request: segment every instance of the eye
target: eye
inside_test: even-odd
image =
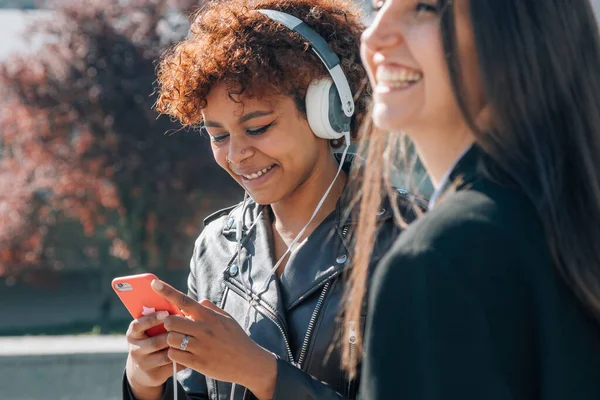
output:
[[[419,2],[416,6],[415,10],[417,14],[430,12],[428,13],[437,13],[438,9],[437,5],[434,5],[422,2]]]
[[[274,124],[276,120],[275,120],[269,124],[259,128],[252,130],[247,130],[246,132],[247,134],[252,136],[256,136],[260,135],[264,133]]]
[[[224,141],[229,135],[230,134],[226,134],[215,136],[211,135],[206,126],[205,126],[203,122],[200,126],[200,133],[201,135],[209,138],[209,139],[212,143],[216,143]]]
[[[211,142],[215,143],[219,143],[224,141],[225,140],[229,137],[229,134],[226,134],[217,136],[213,136],[209,134],[209,135]]]

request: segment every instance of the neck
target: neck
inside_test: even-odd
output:
[[[460,130],[454,134],[450,134],[443,138],[438,134],[421,135],[417,138],[411,138],[415,145],[416,150],[430,178],[435,189],[439,188],[442,180],[452,166],[464,151],[474,143],[474,137],[471,132],[464,130]]]
[[[333,157],[325,157],[324,162],[317,165],[311,176],[294,191],[291,195],[280,201],[271,205],[274,216],[274,228],[288,246],[309,221],[317,206],[337,173],[338,165]],[[300,241],[306,237],[335,209],[337,202],[343,191],[347,180],[346,174],[341,171],[327,197]]]

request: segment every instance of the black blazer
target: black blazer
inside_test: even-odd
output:
[[[377,269],[371,288],[363,370],[362,399],[437,400],[490,400],[501,399],[600,400],[600,325],[582,305],[563,281],[553,263],[540,221],[533,206],[522,193],[487,181],[476,169],[482,153],[474,146],[459,162],[450,177],[457,183],[455,190],[444,196],[439,205],[410,226],[399,238]]]

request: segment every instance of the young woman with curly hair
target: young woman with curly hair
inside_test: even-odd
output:
[[[348,143],[338,133],[343,132],[348,140],[353,137],[365,114],[368,90],[360,90],[367,78],[359,56],[359,38],[362,30],[361,15],[350,0],[215,0],[205,5],[194,17],[189,38],[176,46],[162,59],[158,71],[159,95],[157,110],[179,120],[186,127],[201,127],[210,139],[215,161],[243,187],[250,198],[235,206],[217,212],[205,220],[205,228],[195,244],[186,296],[160,281],[153,288],[188,314],[190,319],[155,314],[135,320],[126,334],[130,345],[123,390],[124,398],[142,400],[178,397],[192,399],[332,399],[355,398],[359,379],[351,379],[341,370],[340,341],[353,342],[355,336],[339,337],[341,322],[337,319],[344,290],[344,274],[351,266],[349,251],[356,221],[345,186],[352,159],[345,156]],[[373,263],[387,250],[399,232],[393,221],[391,205],[372,209],[381,231],[373,253]],[[143,332],[163,322],[168,333],[150,338]],[[401,191],[390,198],[402,209],[408,209],[407,195]],[[181,369],[176,387],[171,383],[172,361]],[[354,323],[354,332],[363,328],[366,315],[362,312]],[[346,144],[341,160],[331,149]]]

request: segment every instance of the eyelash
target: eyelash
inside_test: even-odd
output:
[[[419,3],[418,5],[417,3],[416,11],[419,12],[430,12],[434,13],[437,12],[437,6],[425,3]]]
[[[271,127],[272,127],[275,122],[276,121],[274,121],[269,124],[257,129],[253,130],[247,130],[246,133],[251,136],[258,136],[264,133]],[[230,135],[228,134],[224,135],[218,136],[215,137],[210,135],[209,134],[211,142],[216,143],[218,143],[223,141]]]
[[[269,124],[254,130],[247,130],[247,134],[251,135],[252,136],[257,136],[264,133],[273,125],[275,121],[274,121]]]
[[[416,9],[417,12],[434,12],[438,11],[436,6],[424,3],[423,4],[422,2],[417,4]],[[371,9],[373,12],[377,12],[381,10],[385,4],[385,0],[383,0],[375,3],[375,4],[371,3],[372,5]]]

